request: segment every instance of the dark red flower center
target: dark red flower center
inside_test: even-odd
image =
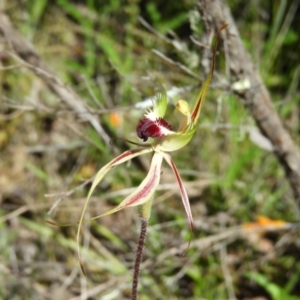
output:
[[[150,136],[151,138],[160,137],[164,135],[164,129],[172,130],[171,129],[171,125],[170,125],[162,118],[158,118],[154,121],[153,121],[148,118],[144,118],[139,121],[137,126],[136,129],[137,134],[139,138],[143,139],[144,143]]]

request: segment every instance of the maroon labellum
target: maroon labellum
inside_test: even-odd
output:
[[[139,121],[137,126],[136,129],[137,134],[139,138],[143,139],[145,143],[150,136],[152,138],[164,136],[168,130],[171,130],[171,125],[170,125],[162,118],[158,118],[154,121],[148,118],[144,118]]]

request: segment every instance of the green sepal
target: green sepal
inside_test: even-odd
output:
[[[192,125],[189,129],[184,132],[177,132],[161,137],[157,142],[153,144],[153,147],[156,151],[169,152],[175,151],[180,149],[187,145],[189,143],[193,136],[196,131],[197,127]]]

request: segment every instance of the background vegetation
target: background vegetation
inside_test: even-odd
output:
[[[184,211],[172,172],[168,167],[164,167],[161,186],[155,201],[141,276],[140,299],[255,299],[300,299],[300,239],[298,227],[290,224],[299,221],[300,212],[279,163],[263,143],[253,121],[239,101],[231,93],[226,71],[226,62],[221,44],[214,81],[202,111],[200,129],[191,144],[172,156],[186,183],[196,224],[192,245],[186,256],[180,256],[190,235]],[[53,94],[36,75],[17,58],[2,37],[0,57],[0,202],[0,299],[127,299],[130,293],[131,271],[139,222],[138,210],[130,209],[86,224],[83,233],[83,249],[87,278],[81,273],[75,251],[76,226],[57,228],[46,223],[47,218],[62,223],[78,221],[92,176],[115,155],[91,126]],[[154,1],[40,0],[2,1],[2,8],[25,38],[30,41],[55,74],[80,95],[84,104],[96,115],[111,138],[122,137],[137,141],[135,127],[143,112],[135,107],[163,86],[166,90],[185,89],[169,99],[173,105],[181,98],[192,102],[196,98],[201,80],[205,77],[211,58],[210,45],[212,34],[206,32],[194,1]],[[229,4],[245,44],[271,93],[274,105],[295,142],[299,144],[300,94],[298,90],[300,70],[299,15],[299,1],[253,1],[231,0]],[[143,166],[150,164],[147,158],[115,169],[98,188],[92,200],[89,211],[90,217],[100,214],[119,202],[146,175]],[[121,151],[130,146],[116,140],[113,144]]]

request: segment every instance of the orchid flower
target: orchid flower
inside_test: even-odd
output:
[[[128,196],[116,207],[103,214],[90,219],[95,219],[115,213],[125,208],[141,205],[143,205],[142,214],[143,218],[148,219],[150,214],[151,205],[154,194],[160,182],[161,168],[163,160],[167,162],[173,171],[178,184],[182,200],[189,222],[190,228],[193,229],[193,219],[187,192],[174,162],[169,153],[181,149],[189,143],[197,129],[199,116],[202,104],[213,76],[217,45],[217,41],[215,44],[211,68],[192,110],[187,102],[183,100],[179,100],[176,106],[176,110],[181,114],[181,121],[177,130],[173,130],[169,124],[164,118],[167,107],[167,96],[165,92],[159,93],[156,98],[153,104],[153,109],[149,109],[138,123],[136,128],[137,136],[145,142],[150,138],[154,139],[152,143],[133,143],[139,146],[138,148],[126,151],[101,168],[96,175],[87,197],[79,223],[77,235],[77,249],[79,255],[79,246],[80,230],[84,219],[84,215],[93,192],[97,186],[104,177],[112,168],[136,157],[148,153],[152,153],[152,159],[148,173],[136,190]],[[227,26],[222,26],[218,33],[224,28]]]

